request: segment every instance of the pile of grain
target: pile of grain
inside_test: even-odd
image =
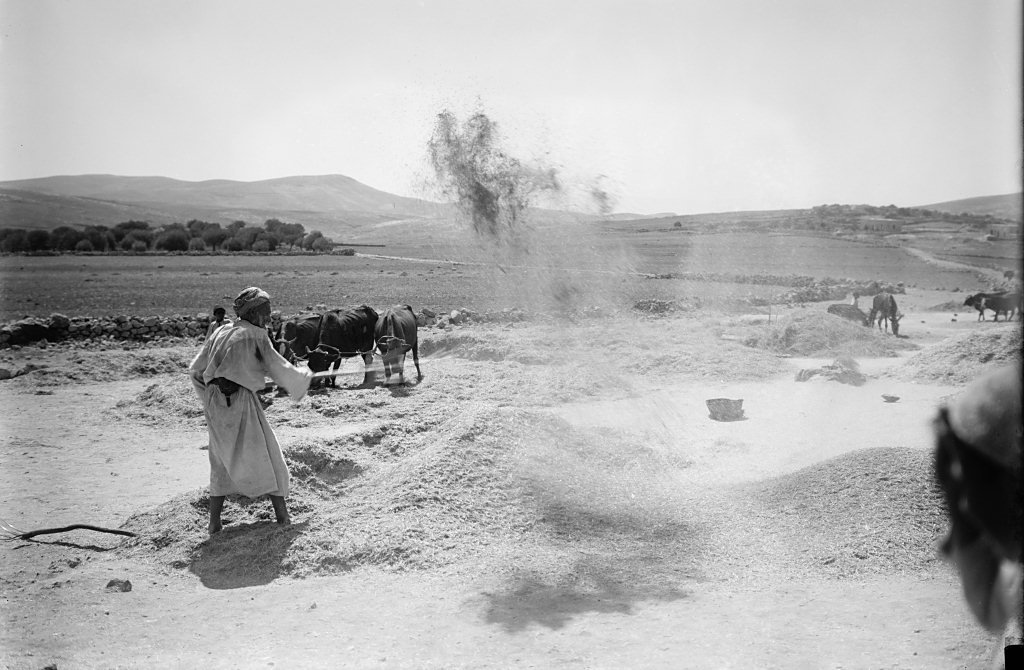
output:
[[[497,537],[519,534],[533,522],[529,512],[508,501],[513,488],[503,436],[514,431],[509,419],[486,407],[464,407],[435,433],[404,433],[388,430],[372,435],[357,433],[330,440],[301,441],[286,447],[285,456],[294,477],[288,506],[297,523],[290,529],[276,529],[269,503],[233,496],[224,509],[225,532],[204,543],[208,497],[204,490],[188,492],[156,508],[130,517],[124,527],[138,531],[142,537],[126,545],[124,551],[173,567],[188,567],[210,579],[229,579],[255,545],[275,545],[280,554],[273,562],[275,573],[302,576],[343,571],[366,565],[398,570],[436,566],[455,561]]]
[[[136,345],[104,349],[81,349],[64,346],[52,346],[44,350],[26,347],[8,353],[6,358],[16,365],[44,362],[46,366],[12,380],[11,384],[17,387],[50,387],[78,383],[106,382],[137,379],[141,377],[155,377],[170,373],[185,373],[198,348],[193,345],[183,345],[179,343],[175,346],[140,348]]]
[[[872,448],[846,454],[792,473],[739,487],[730,498],[741,505],[730,510],[733,524],[723,523],[719,528],[728,528],[739,545],[727,563],[728,569],[752,576],[768,571],[797,575],[818,572],[844,577],[872,574],[913,572],[938,565],[937,544],[945,532],[947,523],[943,500],[935,482],[930,451],[905,448]]]
[[[964,385],[991,368],[1006,365],[1021,358],[1022,336],[1020,324],[1012,322],[988,327],[940,343],[910,358],[892,373],[896,377],[909,381]]]
[[[182,427],[199,428],[205,425],[203,408],[193,389],[192,383],[186,374],[174,375],[161,384],[151,384],[134,397],[119,401],[106,414],[117,421],[135,421],[148,425],[162,425],[170,427]]]
[[[611,583],[662,585],[667,577],[696,576],[707,559],[699,506],[688,505],[667,473],[689,465],[671,461],[625,435],[604,431],[580,431],[545,413],[495,409],[483,403],[469,403],[432,430],[404,432],[394,423],[366,435],[357,433],[331,440],[307,440],[289,445],[284,452],[294,479],[288,503],[296,524],[286,530],[275,526],[268,501],[231,497],[224,511],[225,531],[206,541],[208,496],[203,490],[192,491],[129,519],[124,526],[141,534],[117,551],[173,569],[188,568],[213,587],[265,583],[281,575],[308,577],[369,567],[394,571],[479,567],[485,562],[498,570],[515,567],[549,583],[564,579],[593,580],[594,588]]]
[[[827,312],[806,310],[786,316],[771,324],[747,328],[744,333],[744,342],[747,346],[793,356],[820,357],[830,357],[842,355],[872,357],[893,357],[900,351],[917,349],[918,346],[904,339],[880,333],[876,329],[863,326]]]

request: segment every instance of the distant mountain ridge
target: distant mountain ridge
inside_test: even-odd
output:
[[[157,176],[92,175],[60,176],[0,182],[0,226],[51,229],[61,225],[111,225],[130,219],[146,220],[155,225],[199,219],[224,223],[241,219],[258,224],[270,218],[302,223],[308,228],[337,235],[369,223],[412,218],[435,218],[451,211],[451,206],[392,194],[376,189],[343,175],[295,176],[248,182],[219,179],[193,182]]]
[[[286,210],[293,211],[358,211],[371,212],[397,210],[405,215],[430,214],[439,207],[436,203],[394,195],[371,187],[343,175],[294,176],[248,182],[221,179],[192,182],[163,177],[131,177],[98,175],[58,176],[34,179],[0,182],[0,188],[20,190],[59,196],[80,197],[128,203],[180,205],[184,202],[201,208]]]
[[[345,236],[372,225],[396,221],[437,220],[453,216],[456,206],[390,194],[340,174],[283,177],[249,182],[220,179],[193,182],[158,176],[122,176],[103,174],[57,176],[0,182],[0,227],[53,229],[59,226],[113,225],[128,220],[143,220],[157,226],[197,219],[226,224],[239,219],[258,225],[270,218],[303,224],[308,230],[319,230],[329,236]],[[963,199],[920,207],[956,213],[992,214],[997,217],[1021,221],[1021,197],[1021,193]],[[601,220],[610,221],[657,219],[678,216],[670,214],[645,215],[618,213],[606,217],[535,209],[543,220]]]

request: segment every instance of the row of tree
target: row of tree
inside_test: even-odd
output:
[[[996,223],[1014,223],[1014,221],[997,217],[990,214],[956,213],[909,207],[898,207],[892,204],[884,206],[827,204],[812,207],[812,213],[820,218],[833,217],[879,216],[888,219],[924,219],[949,222],[977,227],[982,227]]]
[[[154,228],[146,221],[126,221],[111,227],[101,225],[87,226],[81,229],[62,226],[49,231],[37,229],[0,228],[0,251],[9,252],[70,251],[87,252],[131,251],[139,253],[153,250],[170,251],[274,251],[282,248],[327,251],[333,248],[334,242],[319,231],[307,232],[301,223],[286,223],[274,218],[267,220],[262,228],[250,225],[243,221],[236,221],[226,226],[194,219],[185,224],[175,223]]]

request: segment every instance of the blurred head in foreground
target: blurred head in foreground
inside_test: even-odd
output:
[[[946,501],[950,517],[950,530],[941,550],[958,568],[967,602],[978,621],[990,631],[1001,631],[1009,620],[1021,614],[1022,545],[1021,540],[1021,366],[1019,362],[980,377],[957,398],[941,409],[933,423],[936,437],[935,472]]]

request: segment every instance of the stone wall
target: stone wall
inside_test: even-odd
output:
[[[200,313],[193,315],[145,316],[122,315],[98,317],[69,317],[59,314],[53,314],[48,317],[31,317],[8,323],[0,326],[0,348],[34,343],[42,341],[53,342],[68,340],[94,340],[98,339],[148,341],[166,337],[179,338],[203,338],[213,315],[205,313]],[[275,311],[273,326],[277,326],[281,319],[280,313]]]

